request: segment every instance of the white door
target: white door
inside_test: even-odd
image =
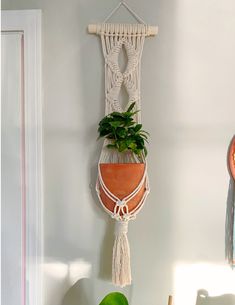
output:
[[[1,151],[2,157],[1,161],[2,171],[2,228],[1,232],[2,244],[2,305],[41,305],[41,274],[40,269],[42,240],[41,235],[42,185],[41,142],[41,113],[40,90],[40,11],[2,11],[2,34],[1,38],[2,46],[1,60],[2,64],[1,73],[1,84],[2,88],[1,99]]]
[[[25,283],[25,206],[24,155],[24,123],[23,116],[24,112],[23,101],[23,82],[22,75],[23,71],[22,52],[22,42],[23,36],[21,32],[6,32],[2,34],[2,98],[2,161],[2,256],[2,304],[12,305],[25,304],[25,289],[23,284]]]

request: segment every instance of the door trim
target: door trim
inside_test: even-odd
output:
[[[25,152],[25,220],[24,226],[26,231],[25,238],[25,280],[22,284],[23,293],[25,297],[22,305],[42,305],[42,280],[43,234],[43,178],[42,171],[43,167],[42,134],[42,113],[41,90],[41,10],[10,10],[12,11],[2,10],[2,31],[11,32],[11,31],[22,32],[23,36],[24,90],[24,120],[25,144],[24,148]]]

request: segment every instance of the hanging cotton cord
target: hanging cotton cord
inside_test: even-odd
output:
[[[227,201],[226,222],[226,256],[228,260],[228,262],[234,270],[235,266],[235,137],[234,135],[230,143],[228,153],[228,165],[230,176],[230,181],[229,185]]]
[[[228,192],[227,202],[226,221],[226,257],[228,261],[228,262],[233,269],[235,268],[235,181],[231,176],[230,180]]]
[[[143,48],[145,37],[146,27],[140,24],[134,25],[122,25],[118,25],[103,24],[101,37],[102,45],[105,61],[105,91],[106,107],[105,111],[106,115],[114,111],[123,111],[119,101],[119,96],[122,85],[124,85],[129,96],[129,100],[136,103],[136,108],[140,110],[140,64]],[[126,69],[123,73],[120,70],[118,60],[120,52],[123,46],[125,47],[127,55],[128,61]],[[128,36],[128,30],[132,32],[133,28],[140,35],[133,37]],[[140,121],[140,113],[138,113],[136,118],[139,123]],[[117,31],[124,34],[118,34],[118,39],[115,39]],[[105,35],[108,31],[109,35]]]
[[[145,191],[140,201],[136,207],[131,211],[129,213],[129,209],[127,204],[124,200],[118,199],[115,201],[110,195],[106,195],[115,203],[114,211],[112,212],[104,205],[102,200],[100,196],[100,186],[98,181],[97,179],[96,189],[99,200],[104,209],[110,216],[118,221],[127,221],[135,219],[137,215],[141,210],[143,206],[150,191],[148,178],[146,175],[145,187]]]
[[[134,16],[137,21],[143,24],[145,24],[145,23],[142,18],[135,13],[126,2],[122,1],[110,12],[110,13],[103,22],[104,23],[106,23],[115,13],[122,5]]]
[[[106,148],[110,141],[105,139],[98,166],[98,176],[96,186],[97,195],[104,209],[110,216],[116,220],[115,240],[113,250],[112,279],[114,284],[122,287],[131,284],[130,252],[127,234],[129,221],[135,219],[145,203],[148,194],[150,190],[147,172],[147,164],[144,155],[141,156],[140,160],[134,155],[130,153],[120,153]],[[99,32],[101,37],[102,47],[105,63],[105,114],[107,115],[114,111],[123,112],[129,107],[132,102],[135,102],[135,110],[141,110],[140,95],[140,65],[144,42],[149,30],[148,26],[144,24],[110,24],[104,23],[99,25]],[[144,163],[144,171],[139,182],[132,191],[123,198],[119,198],[109,190],[108,186],[106,185],[102,176],[101,163]],[[118,60],[122,47],[125,48],[128,60],[125,72],[121,72],[119,65]],[[123,110],[119,100],[119,97],[122,86],[124,86],[129,96],[129,102]],[[102,200],[101,192],[105,196],[113,203],[113,210],[108,209]],[[140,192],[144,192],[134,208],[129,209],[129,202],[137,197]],[[130,11],[128,6],[122,2],[111,13],[106,19],[107,21],[122,4]],[[141,123],[141,117],[139,111],[134,118],[136,122]],[[143,20],[134,13],[134,15],[140,22],[144,23]]]
[[[115,284],[121,287],[132,284],[131,283],[131,277],[130,254],[130,249],[127,236],[128,228],[128,222],[126,221],[120,221],[115,223],[115,236],[116,236],[113,249],[113,253],[112,274],[112,279]]]
[[[137,211],[139,212],[144,203],[149,192],[150,191],[149,186],[147,174],[147,163],[145,166],[145,170],[140,182],[137,186],[130,194],[125,197],[121,199],[116,196],[108,189],[103,180],[102,175],[100,170],[100,166],[98,166],[98,177],[96,186],[96,190],[101,203],[105,210],[110,214],[112,218],[114,218],[119,221],[128,221],[136,218]],[[136,196],[143,186],[145,182],[145,191],[140,201],[136,207],[130,212],[129,213],[128,202]],[[102,200],[100,196],[100,187],[104,191],[105,195],[115,203],[114,211],[113,212],[109,211],[103,203]]]

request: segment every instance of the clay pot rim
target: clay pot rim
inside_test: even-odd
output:
[[[113,166],[117,165],[115,166],[122,165],[145,165],[147,164],[143,162],[137,163],[133,163],[129,162],[131,163],[99,163],[99,165],[115,165]]]

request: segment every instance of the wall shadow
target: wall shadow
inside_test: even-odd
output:
[[[209,296],[208,292],[206,290],[202,289],[198,291],[197,296],[196,305],[234,305],[235,303],[235,295],[231,294],[226,294],[218,296]]]

